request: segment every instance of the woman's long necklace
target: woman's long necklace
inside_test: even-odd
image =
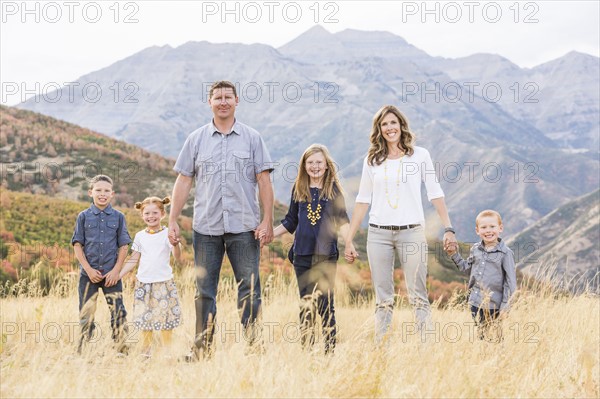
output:
[[[400,197],[399,198],[400,184],[400,179],[403,161],[404,156],[401,156],[397,174],[396,183],[395,204],[392,204],[389,197],[388,180],[388,169],[387,162],[388,164],[388,159],[385,160],[384,165],[384,171],[385,193],[387,201],[391,208],[396,209],[398,208]]]
[[[307,217],[310,222],[312,226],[316,226],[317,220],[321,219],[321,210],[322,208],[319,200],[316,210],[313,211],[311,204],[312,204],[312,200],[311,198],[311,202],[308,202],[307,207]]]

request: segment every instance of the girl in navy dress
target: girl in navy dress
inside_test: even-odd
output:
[[[301,302],[300,318],[303,348],[311,348],[315,341],[315,325],[317,313],[321,317],[325,349],[325,353],[332,353],[336,343],[336,325],[334,309],[334,288],[336,272],[336,264],[339,254],[337,244],[339,231],[345,239],[349,224],[349,219],[346,210],[343,192],[336,171],[334,162],[325,146],[316,143],[307,148],[300,159],[299,170],[291,195],[289,210],[281,224],[274,229],[274,236],[280,236],[286,232],[295,233],[294,242],[289,254],[289,259],[293,264],[298,283]]]

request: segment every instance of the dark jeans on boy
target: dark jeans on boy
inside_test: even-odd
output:
[[[502,339],[502,334],[500,326],[497,322],[500,313],[499,309],[494,309],[482,308],[472,305],[471,310],[472,316],[478,329],[478,335],[481,340],[485,339],[489,341],[498,341]],[[495,336],[492,335],[492,329],[494,334]]]
[[[322,323],[322,331],[326,353],[332,353],[336,344],[336,323],[334,309],[334,291],[337,256],[323,256],[317,255],[309,256],[293,255],[293,264],[298,283],[301,302],[300,318],[301,342],[304,348],[309,348],[313,346],[315,341],[315,333],[316,313],[320,315]]]
[[[220,272],[225,252],[231,264],[238,289],[237,307],[241,317],[241,322],[244,329],[244,337],[250,346],[257,344],[257,340],[260,335],[256,321],[260,314],[261,302],[261,288],[259,274],[260,243],[254,236],[254,232],[247,232],[236,234],[228,233],[218,236],[204,235],[194,231],[193,236],[193,243],[195,260],[197,292],[195,299],[196,321],[195,329],[196,333],[195,342],[193,350],[196,356],[205,355],[210,356],[214,338],[217,310],[216,301]]]
[[[121,279],[116,284],[110,287],[105,287],[105,279],[97,283],[92,283],[87,275],[80,274],[78,291],[79,295],[79,315],[81,331],[81,336],[77,351],[81,353],[84,342],[90,340],[94,333],[96,326],[94,321],[99,291],[101,289],[104,295],[110,311],[110,320],[112,331],[112,337],[117,345],[117,350],[122,353],[126,353],[127,348],[124,342],[125,336],[127,332],[126,319],[127,313],[123,303],[122,286]]]

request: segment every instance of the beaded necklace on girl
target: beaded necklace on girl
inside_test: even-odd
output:
[[[321,219],[321,212],[322,208],[320,202],[318,190],[322,188],[317,186],[313,188],[317,188],[317,197],[316,195],[317,206],[315,210],[312,209],[312,202],[316,200],[311,195],[311,201],[307,203],[307,217],[309,220],[312,226],[314,226],[318,223],[316,222]],[[312,183],[312,177],[311,179],[311,185]],[[314,187],[309,187],[312,188]]]

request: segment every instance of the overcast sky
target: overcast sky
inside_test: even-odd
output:
[[[317,23],[333,33],[346,29],[389,31],[402,37],[410,43],[434,56],[459,57],[481,52],[500,54],[522,67],[531,67],[561,56],[572,50],[598,55],[600,51],[600,2],[596,1],[401,1],[227,1],[119,1],[7,1],[1,0],[0,57],[0,79],[2,83],[2,103],[12,105],[20,102],[29,90],[49,84],[72,82],[82,75],[109,65],[149,46],[168,44],[175,47],[189,41],[263,43],[278,47],[290,41]],[[20,89],[15,93],[8,93],[7,87],[14,91],[15,83]]]

